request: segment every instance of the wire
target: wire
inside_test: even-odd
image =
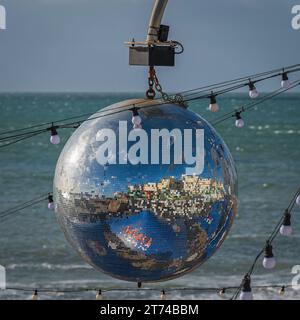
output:
[[[16,143],[33,137],[41,134],[42,133],[46,132],[48,130],[43,130],[45,131],[40,131],[32,134],[26,135],[26,136],[19,139],[14,139],[14,140],[9,142],[5,144],[0,145],[0,149],[4,148],[11,145],[16,144]]]
[[[44,194],[31,200],[25,202],[9,209],[0,212],[0,224],[5,221],[7,220],[7,218],[14,214],[18,213],[23,210],[27,208],[31,207],[39,203],[43,202],[49,198],[50,193],[46,194]]]

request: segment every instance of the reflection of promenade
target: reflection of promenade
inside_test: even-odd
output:
[[[108,214],[112,214],[113,216],[133,214],[148,210],[153,212],[157,215],[165,218],[182,217],[192,218],[196,215],[206,216],[213,203],[217,201],[225,198],[225,193],[223,185],[213,180],[205,179],[200,179],[196,176],[182,176],[182,180],[176,180],[173,176],[167,179],[163,179],[157,183],[150,183],[142,185],[129,185],[127,193],[119,192],[114,194],[114,198],[110,198],[100,197],[94,194],[84,193],[75,196],[75,204],[77,208],[81,208],[81,214],[99,214],[103,213]]]

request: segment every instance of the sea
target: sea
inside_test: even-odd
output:
[[[39,292],[40,299],[95,299],[97,289],[102,289],[105,299],[160,299],[161,289],[166,290],[167,298],[180,300],[189,299],[231,299],[235,291],[229,288],[223,296],[219,296],[217,288],[238,286],[257,255],[264,246],[267,238],[272,231],[296,191],[300,186],[300,93],[287,93],[263,103],[242,115],[246,126],[240,130],[234,126],[234,117],[214,126],[230,149],[236,163],[238,174],[238,213],[230,233],[218,251],[206,262],[194,271],[180,278],[170,281],[144,285],[145,290],[136,291],[136,284],[117,280],[96,271],[81,259],[66,241],[53,212],[47,209],[47,202],[37,204],[0,221],[0,263],[6,270],[6,288],[21,288],[29,290],[0,290],[0,299],[30,299],[34,288],[49,289],[50,293]],[[43,134],[7,147],[0,149],[0,212],[52,191],[53,177],[57,160],[64,144],[75,129],[60,130],[61,144],[56,146],[49,144],[49,133]],[[83,93],[28,93],[24,94],[10,93],[0,93],[0,133],[41,123],[54,121],[83,114],[92,114],[109,105],[130,98],[143,97],[142,93],[103,93],[99,94]],[[293,235],[289,237],[277,236],[273,244],[277,264],[274,270],[263,269],[261,258],[258,262],[252,277],[252,286],[266,286],[266,288],[253,288],[254,299],[300,299],[300,286],[289,287],[296,283],[300,270],[300,234],[300,206],[294,208],[292,217]],[[221,115],[232,111],[251,102],[247,94],[239,93],[224,96],[219,98],[220,111],[216,114],[207,111],[208,101],[204,100],[194,101],[188,107],[212,123]],[[284,296],[279,294],[279,286],[287,285]],[[192,290],[196,288],[212,288],[213,290]],[[91,289],[91,291],[76,291],[80,289]],[[60,290],[73,292],[55,292]]]

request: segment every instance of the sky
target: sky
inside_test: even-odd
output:
[[[0,5],[5,6],[7,13],[7,30],[0,30],[0,92],[140,92],[145,90],[147,85],[147,69],[143,67],[129,67],[128,62],[128,50],[123,43],[134,38],[138,41],[144,41],[152,6],[154,0],[0,0]],[[171,26],[170,38],[181,42],[185,48],[184,54],[176,57],[176,68],[165,67],[157,68],[158,77],[166,91],[181,91],[239,77],[300,63],[300,30],[294,30],[291,26],[292,15],[291,10],[294,5],[300,4],[300,0],[169,0],[163,23]],[[264,89],[269,90],[274,83],[270,82]]]

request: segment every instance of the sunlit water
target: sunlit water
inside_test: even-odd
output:
[[[133,298],[158,299],[162,288],[187,287],[222,287],[238,285],[244,274],[249,267],[296,190],[300,185],[300,95],[290,94],[268,101],[243,116],[247,127],[238,130],[234,125],[234,119],[230,119],[216,127],[229,147],[236,161],[239,179],[239,204],[238,215],[229,236],[215,255],[194,272],[175,280],[146,286],[158,290],[142,292],[118,292],[114,291],[105,293],[106,298],[129,299]],[[7,286],[20,287],[67,289],[82,287],[87,288],[135,288],[134,284],[118,281],[95,271],[80,258],[67,243],[57,223],[53,212],[48,211],[46,201],[11,217],[5,221],[0,220],[0,264],[6,267],[7,275]],[[73,131],[68,129],[59,132],[63,143],[58,146],[50,145],[48,133],[0,150],[0,211],[4,210],[48,192],[52,190],[52,180],[57,159],[64,143]],[[131,94],[0,94],[0,130],[8,130],[74,116],[84,113],[93,113],[101,108],[118,101],[142,96]],[[291,284],[293,276],[290,271],[294,265],[300,264],[299,248],[300,244],[300,211],[298,206],[294,212],[293,221],[294,235],[290,238],[278,237],[274,243],[274,251],[278,263],[276,269],[271,271],[264,270],[259,261],[253,277],[253,285],[279,284]],[[207,101],[194,102],[190,107],[211,122],[218,116],[250,101],[246,95],[228,95],[219,101],[221,109],[217,115],[207,111]],[[182,292],[172,292],[167,295],[172,299],[220,299],[216,293]],[[41,294],[41,298],[50,299],[95,299],[95,292],[68,294]],[[277,288],[270,290],[254,290],[255,298],[280,299]],[[12,291],[0,291],[0,299],[27,299],[31,294]],[[300,292],[288,288],[285,298],[300,299]],[[224,298],[230,298],[233,292],[229,291]]]

